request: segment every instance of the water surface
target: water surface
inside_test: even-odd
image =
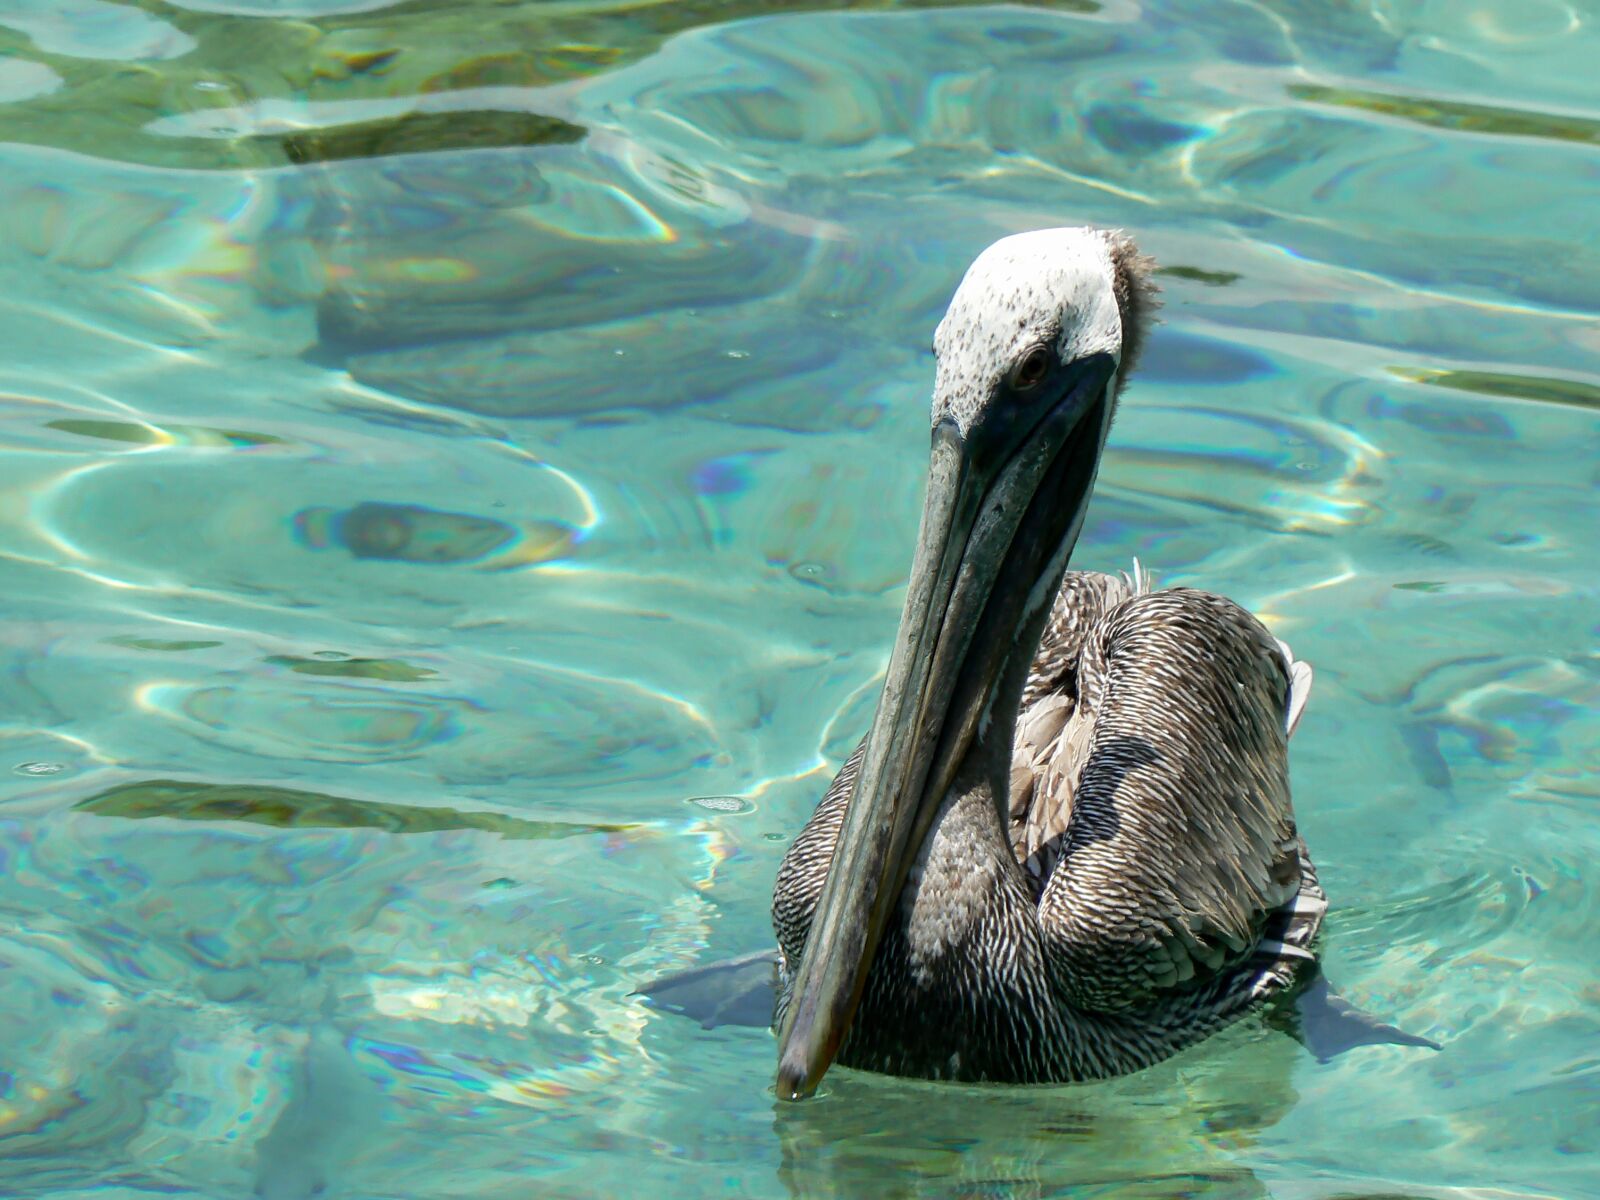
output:
[[[371,0],[0,0],[0,638],[0,1193],[20,1197],[980,1196],[1600,1197],[1600,945],[1596,502],[1600,457],[1599,19],[1558,0],[1059,4],[1043,7],[460,3]],[[781,852],[868,721],[900,603],[922,486],[931,330],[969,257],[1002,233],[1071,221],[1127,227],[1164,264],[1165,316],[1120,414],[1076,561],[1224,591],[1255,608],[1318,672],[1294,754],[1297,811],[1332,899],[1326,965],[1351,999],[1446,1045],[1441,1054],[1377,1047],[1325,1064],[1250,1021],[1168,1064],[1113,1084],[1031,1090],[940,1087],[837,1071],[817,1103],[776,1107],[766,1032],[698,1029],[628,995],[656,973],[767,944],[766,900]]]

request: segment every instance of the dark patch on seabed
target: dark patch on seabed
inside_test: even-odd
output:
[[[1410,381],[1428,386],[1498,398],[1507,398],[1600,411],[1600,385],[1564,377],[1469,370],[1393,367],[1392,372]]]
[[[419,112],[349,124],[299,130],[289,134],[259,135],[259,140],[279,141],[289,161],[296,164],[474,149],[570,144],[581,140],[587,132],[581,127],[556,118],[523,112],[475,110],[427,113]]]
[[[569,553],[579,535],[573,527],[561,521],[528,521],[515,525],[479,515],[438,510],[426,506],[367,501],[343,511],[321,506],[300,510],[293,519],[297,540],[310,549],[344,548],[353,558],[433,566],[473,563],[494,569],[508,569],[545,561]],[[319,673],[354,673],[330,670]]]
[[[1186,265],[1157,266],[1154,273],[1159,276],[1168,276],[1215,287],[1229,286],[1243,277],[1240,273],[1222,270],[1212,270]]]
[[[372,801],[267,785],[227,784],[157,779],[120,784],[79,801],[74,808],[101,816],[138,820],[162,817],[190,821],[240,821],[277,828],[308,829],[341,829],[370,828],[405,834],[475,829],[513,840],[552,840],[593,834],[626,832],[636,825],[527,820],[495,812],[479,812]]]

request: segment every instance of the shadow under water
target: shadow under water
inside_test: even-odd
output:
[[[74,808],[103,816],[139,820],[162,817],[190,821],[240,821],[278,828],[377,829],[395,833],[433,833],[451,830],[472,830],[491,833],[510,840],[548,840],[602,833],[621,833],[638,827],[632,824],[595,824],[530,820],[499,813],[462,811],[450,808],[386,803],[267,785],[224,784],[158,779],[116,785],[78,802]]]

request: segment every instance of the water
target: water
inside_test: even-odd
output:
[[[0,0],[0,637],[0,1194],[18,1197],[983,1196],[1600,1197],[1600,920],[1596,504],[1600,450],[1600,109],[1593,92],[1600,14],[1559,0],[1275,0],[820,12],[792,5],[423,4],[364,0]],[[1000,233],[1071,221],[1127,226],[1164,265],[1165,317],[1119,419],[1077,561],[1109,570],[1131,559],[1249,603],[1319,671],[1294,758],[1297,811],[1332,898],[1327,969],[1351,998],[1446,1048],[1361,1050],[1324,1066],[1253,1022],[1141,1076],[1090,1087],[983,1091],[835,1073],[817,1103],[775,1106],[771,1037],[653,1014],[628,993],[657,973],[767,945],[766,897],[783,848],[868,720],[899,605],[921,489],[931,329],[968,258]]]

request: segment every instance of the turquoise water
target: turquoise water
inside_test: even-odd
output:
[[[1167,0],[840,13],[746,5],[454,4],[365,0],[0,0],[0,796],[0,1194],[10,1197],[1071,1196],[1600,1197],[1600,658],[1600,472],[1600,13],[1556,0]],[[1131,559],[1250,604],[1319,672],[1293,760],[1298,814],[1333,901],[1325,961],[1346,995],[1445,1049],[1367,1048],[1325,1065],[1252,1022],[1143,1075],[1096,1086],[996,1091],[834,1073],[818,1102],[776,1106],[771,1036],[655,1014],[628,993],[655,974],[768,944],[767,897],[781,852],[868,721],[907,571],[925,461],[930,331],[969,257],[1001,233],[1073,221],[1125,226],[1164,264],[1165,316],[1117,423],[1077,562],[1111,570]]]

